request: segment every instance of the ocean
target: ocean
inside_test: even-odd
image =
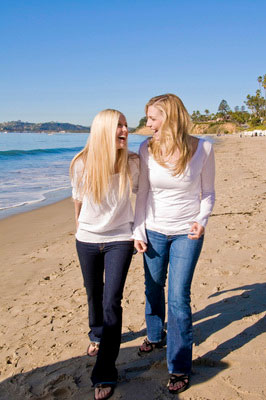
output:
[[[27,211],[47,205],[71,196],[71,186],[69,176],[69,166],[72,159],[85,145],[89,134],[73,133],[55,133],[51,134],[43,133],[0,133],[0,219],[4,218],[11,215]],[[145,136],[130,134],[128,138],[129,149],[138,153],[140,143],[145,140]]]

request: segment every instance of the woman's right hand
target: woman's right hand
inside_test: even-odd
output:
[[[147,248],[147,246],[145,242],[141,240],[134,240],[134,246],[139,253],[143,253],[146,252]]]

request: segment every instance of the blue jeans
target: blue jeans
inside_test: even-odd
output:
[[[104,243],[85,243],[77,240],[76,245],[84,282],[87,294],[89,310],[89,323],[90,329],[89,336],[92,341],[100,342],[100,346],[95,365],[92,372],[91,378],[93,385],[101,383],[111,383],[115,384],[117,381],[117,371],[115,364],[119,351],[121,340],[122,318],[122,310],[121,303],[125,281],[132,257],[134,246],[134,241],[120,241]]]
[[[167,338],[167,361],[169,373],[179,373],[190,374],[192,363],[192,346],[193,342],[192,329],[192,319],[190,303],[190,291],[194,270],[202,248],[203,242],[203,236],[197,240],[191,240],[185,235],[172,235],[168,236],[154,231],[147,230],[147,235],[148,243],[147,250],[144,254],[145,282],[145,289],[146,301],[145,312],[147,328],[147,335],[150,342],[157,342],[161,341],[164,328],[165,316],[165,295],[164,290],[167,274],[168,262],[169,264],[168,291],[168,315]]]

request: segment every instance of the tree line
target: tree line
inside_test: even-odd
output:
[[[223,99],[220,103],[218,107],[217,113],[210,114],[209,110],[206,109],[202,115],[198,110],[192,112],[191,117],[193,122],[201,122],[222,120],[223,121],[227,120],[241,124],[247,124],[247,123],[253,127],[260,125],[266,122],[266,74],[258,77],[257,80],[259,87],[256,91],[255,95],[247,94],[245,102],[244,100],[245,105],[240,106],[235,106],[233,111],[229,106],[226,100]],[[264,89],[264,95],[263,97],[262,88]],[[247,107],[249,111],[246,110],[246,106]]]
[[[257,80],[259,87],[256,91],[255,95],[247,94],[245,102],[244,100],[245,105],[240,106],[235,106],[233,110],[230,107],[225,99],[221,100],[216,113],[212,113],[207,109],[202,113],[198,110],[192,112],[191,117],[192,121],[196,123],[212,122],[227,121],[234,122],[238,124],[248,124],[252,127],[258,126],[266,123],[266,74],[258,77]],[[142,117],[136,130],[146,125],[146,117]],[[263,96],[262,90],[264,90],[264,94]]]

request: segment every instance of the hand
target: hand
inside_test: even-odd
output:
[[[145,242],[141,240],[134,240],[134,246],[139,253],[143,253],[146,252],[147,248],[147,246]]]
[[[193,233],[192,235],[188,234],[188,238],[192,240],[195,240],[200,238],[204,233],[205,228],[203,226],[196,222],[195,221],[191,227],[190,232]]]

